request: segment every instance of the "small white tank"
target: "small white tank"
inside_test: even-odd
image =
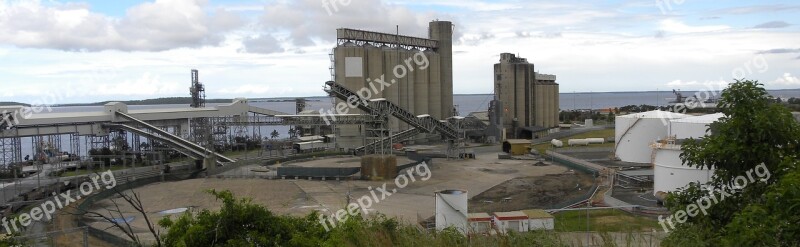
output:
[[[568,141],[568,145],[571,146],[587,146],[589,143],[590,142],[586,139],[569,139]]]
[[[585,119],[585,127],[592,127],[594,126],[593,121],[593,119]]]
[[[442,230],[448,227],[454,227],[463,233],[467,233],[468,221],[467,222],[468,214],[468,200],[467,191],[463,190],[443,190],[441,191],[435,192],[435,204],[436,210],[435,221],[437,230]]]
[[[584,140],[587,140],[589,144],[601,144],[605,143],[605,139],[603,138],[587,138]]]
[[[551,142],[552,145],[556,147],[563,147],[563,142],[557,139],[552,139]]]

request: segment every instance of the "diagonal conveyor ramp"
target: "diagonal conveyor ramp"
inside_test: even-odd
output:
[[[348,99],[353,98],[357,99],[357,107],[367,113],[375,116],[384,113],[388,113],[402,121],[407,123],[414,128],[407,130],[395,134],[382,140],[371,143],[356,149],[356,151],[363,151],[369,148],[374,148],[378,145],[390,145],[389,141],[399,141],[409,139],[420,133],[433,133],[437,132],[446,138],[458,139],[458,132],[450,125],[445,121],[441,121],[426,114],[417,116],[411,112],[384,99],[367,100],[360,97],[359,95],[343,86],[332,81],[325,82],[329,88],[324,89],[330,94],[342,100],[349,101]]]
[[[236,161],[232,159],[215,152],[213,150],[209,150],[195,143],[172,134],[159,128],[149,124],[141,120],[135,118],[125,113],[117,111],[116,114],[126,119],[136,123],[149,130],[160,135],[162,139],[172,144],[185,148],[191,152],[201,154],[204,158],[206,154],[214,154],[219,160],[218,162],[232,162]]]

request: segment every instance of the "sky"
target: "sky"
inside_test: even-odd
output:
[[[234,0],[230,1],[178,0],[135,1],[123,0],[57,1],[53,0],[25,1],[0,0],[0,101],[34,102],[48,95],[59,94],[56,104],[189,96],[190,69],[198,69],[208,98],[321,96],[324,82],[330,80],[330,53],[336,42],[336,29],[341,27],[393,33],[397,24],[402,35],[426,37],[428,21],[449,19],[455,26],[453,69],[455,94],[492,94],[493,66],[504,51],[529,59],[540,73],[556,74],[561,92],[591,92],[697,90],[724,85],[736,78],[757,79],[769,89],[800,89],[800,1],[636,0],[595,1],[589,0],[496,1],[480,0],[401,0],[395,1],[325,0],[274,1],[266,0]]]

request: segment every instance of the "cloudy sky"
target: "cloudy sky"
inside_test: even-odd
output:
[[[330,79],[328,54],[335,43],[335,28],[345,27],[394,33],[395,25],[400,25],[401,34],[425,37],[430,20],[451,20],[456,26],[456,42],[454,46],[454,93],[491,93],[493,67],[502,52],[516,53],[534,63],[540,73],[557,74],[562,92],[644,91],[680,89],[692,90],[723,83],[739,76],[760,80],[770,89],[800,89],[800,5],[797,1],[637,0],[591,1],[584,0],[502,1],[465,0],[417,0],[377,1],[347,0],[250,1],[158,0],[18,1],[0,0],[0,101],[31,102],[49,93],[73,92],[56,103],[88,102],[178,96],[188,96],[191,68],[200,69],[200,80],[206,84],[208,98],[316,96],[323,95],[323,82]]]

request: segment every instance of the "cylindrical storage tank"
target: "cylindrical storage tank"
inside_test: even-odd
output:
[[[443,115],[436,117],[439,119],[445,119],[452,116],[453,100],[453,65],[452,42],[454,27],[450,21],[434,21],[429,23],[429,37],[434,40],[438,40],[439,46],[437,49],[437,53],[440,59],[440,69],[437,69],[440,79],[440,93],[436,96],[441,98],[440,102],[441,112]]]
[[[721,113],[715,113],[706,115],[689,117],[681,119],[670,120],[669,136],[673,136],[677,139],[700,138],[710,133],[709,128],[710,124],[719,120],[725,114]]]
[[[594,126],[593,121],[593,119],[585,119],[585,127],[592,127]]]
[[[680,146],[673,145],[659,148],[656,148],[656,152],[654,160],[654,188],[653,192],[655,196],[659,192],[670,192],[683,187],[692,182],[705,183],[711,180],[714,170],[700,169],[683,165],[680,156],[681,153]]]
[[[428,88],[428,103],[429,109],[428,114],[437,119],[441,120],[443,115],[441,111],[442,100],[441,98],[442,90],[441,86],[440,63],[440,59],[439,54],[431,51],[424,52],[430,62],[430,66],[427,70],[429,83]]]
[[[552,145],[556,147],[563,147],[563,142],[557,139],[552,139],[551,142]]]
[[[357,91],[364,87],[366,74],[363,74],[365,68],[369,67],[364,60],[366,50],[362,47],[358,46],[351,42],[348,42],[334,48],[334,52],[335,82],[351,90]],[[357,147],[363,145],[363,134],[358,126],[347,126],[337,125],[337,131],[341,137],[339,140],[340,147],[349,148]],[[362,76],[356,76],[352,75],[348,76],[346,72],[348,67],[352,69],[357,68],[357,58],[361,58],[362,72]],[[351,109],[348,107],[344,113],[353,114],[361,113],[359,109]],[[332,107],[333,113],[339,113],[335,106],[340,102],[346,102],[341,100],[337,99]]]
[[[384,73],[383,65],[384,63],[384,56],[382,47],[376,47],[369,44],[365,45],[367,54],[365,64],[367,64],[367,71],[365,71],[370,81],[380,78]],[[365,81],[366,87],[371,94],[370,99],[385,98],[377,82],[372,82],[378,92],[373,91],[371,85],[370,87],[369,82]]]
[[[586,138],[587,142],[590,144],[601,144],[605,143],[605,139],[603,138]]]
[[[571,146],[585,146],[589,144],[589,141],[585,139],[569,139],[568,141],[568,145]]]
[[[467,191],[463,190],[443,190],[435,192],[435,205],[436,210],[435,215],[436,230],[442,230],[448,227],[453,227],[465,234],[468,226],[468,200]]]
[[[649,145],[659,139],[665,139],[668,133],[669,120],[688,117],[688,115],[677,113],[656,110],[647,112],[630,114],[616,117],[615,124],[615,155],[622,161],[636,163],[651,163],[652,150]]]
[[[385,99],[399,106],[400,105],[399,84],[393,72],[394,67],[398,64],[398,60],[400,57],[398,53],[399,49],[397,48],[386,47],[383,49],[384,55],[384,64],[385,82],[392,84],[382,90],[384,90],[383,94]],[[400,122],[399,120],[393,117],[390,117],[391,120],[389,124],[390,129],[396,132],[399,130]],[[379,91],[380,87],[379,83],[375,83]],[[396,83],[391,83],[393,79]]]
[[[407,59],[411,59],[410,67],[406,67],[408,69],[405,82],[406,86],[407,101],[407,105],[405,109],[410,112],[414,113],[416,103],[415,100],[416,99],[415,94],[415,84],[416,76],[415,72],[418,68],[413,61],[413,57],[417,49],[413,49],[411,50],[405,51],[404,61]],[[409,129],[410,125],[406,124],[403,130]],[[404,62],[404,66],[410,66]],[[413,115],[419,115],[418,113]]]
[[[413,68],[413,62],[411,68],[403,63],[409,56],[409,51],[403,48],[397,50],[399,54],[397,64],[393,67],[391,72],[394,78],[397,78],[397,83],[393,86],[397,86],[398,92],[398,105],[402,108],[408,110],[413,110],[413,84],[410,88],[410,77],[412,77],[410,69]],[[406,122],[400,121],[399,126],[400,131],[408,129],[408,125]]]
[[[428,103],[429,87],[428,89],[429,79],[428,80],[429,75],[428,70],[430,70],[430,60],[424,70],[423,67],[425,64],[415,67],[413,84],[414,83],[414,107],[413,114],[418,115],[428,114],[429,108]],[[425,54],[424,52],[420,53],[420,50],[414,49],[411,57],[414,58],[413,56],[418,56],[417,60],[424,61],[424,60],[420,54]]]
[[[560,115],[560,98],[559,85],[554,85],[553,88],[554,92],[553,93],[553,97],[555,98],[554,103],[553,110],[554,108],[555,113],[553,116],[554,119],[552,120],[554,125],[552,126],[557,126],[560,121],[559,117]]]

